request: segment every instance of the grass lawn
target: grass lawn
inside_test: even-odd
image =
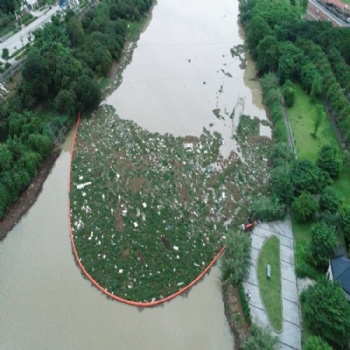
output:
[[[325,111],[315,139],[311,134],[314,130],[314,124],[317,114],[316,105],[311,104],[309,97],[301,88],[299,85],[296,85],[296,99],[293,107],[288,109],[288,115],[292,130],[298,158],[305,158],[311,161],[316,161],[318,153],[321,147],[326,144],[330,144],[337,147],[340,152],[341,149],[338,143],[335,132]]]
[[[271,321],[273,328],[278,332],[282,330],[282,311],[281,288],[280,256],[280,243],[277,237],[273,236],[266,241],[260,254],[258,262],[258,277],[260,293],[267,312]],[[267,264],[271,264],[271,277],[269,280],[266,275],[266,270]]]

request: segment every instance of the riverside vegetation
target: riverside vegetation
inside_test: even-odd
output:
[[[301,18],[300,13],[301,4],[297,1],[242,0],[240,4],[240,19],[247,32],[247,46],[256,62],[263,89],[265,102],[274,125],[274,138],[279,141],[273,149],[270,160],[274,168],[270,178],[270,194],[263,204],[267,208],[261,213],[258,205],[254,213],[257,217],[264,215],[266,219],[273,220],[276,214],[289,207],[292,211],[293,219],[293,229],[296,239],[296,272],[299,277],[308,276],[320,280],[315,287],[307,289],[302,299],[304,336],[312,336],[304,341],[306,345],[320,343],[318,336],[322,336],[334,349],[340,349],[350,345],[349,310],[348,303],[336,284],[322,282],[326,272],[328,259],[332,257],[332,250],[338,245],[349,249],[349,209],[346,196],[349,190],[348,154],[350,109],[349,92],[350,57],[348,48],[350,41],[350,30],[346,28],[333,28],[329,22],[309,22]],[[284,143],[289,139],[284,124],[283,108],[281,101],[287,106],[292,115],[292,124],[298,159],[294,159],[293,153]],[[329,121],[325,116],[324,105],[328,108],[336,126],[339,130],[343,148],[339,147]],[[299,108],[301,99],[309,102],[293,117],[293,106],[296,100]],[[339,304],[343,306],[343,313],[336,313]],[[308,150],[304,150],[305,139],[311,146]],[[305,132],[309,132],[311,137],[305,138]]]
[[[135,32],[135,24],[141,21],[152,4],[151,0],[130,0],[125,2],[116,2],[100,1],[96,6],[89,9],[83,17],[76,16],[73,11],[68,11],[64,17],[60,14],[53,16],[52,21],[33,33],[34,38],[32,46],[28,49],[26,61],[20,78],[0,105],[0,219],[2,219],[10,206],[26,188],[44,160],[52,151],[55,139],[74,123],[78,111],[84,112],[91,111],[99,105],[101,98],[101,89],[97,80],[107,75],[114,60],[118,60],[129,34]],[[0,9],[9,13],[9,8],[3,9],[4,3]],[[6,4],[15,3],[7,0]]]

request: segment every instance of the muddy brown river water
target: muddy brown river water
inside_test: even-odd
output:
[[[0,350],[81,349],[144,349],[193,349],[233,349],[233,338],[224,314],[220,281],[220,270],[216,265],[208,275],[185,296],[176,299],[159,307],[141,310],[107,299],[82,276],[74,261],[69,240],[68,217],[68,187],[71,135],[63,147],[63,151],[51,172],[35,205],[0,245],[0,282],[1,286],[0,305]],[[266,118],[261,102],[261,95],[258,83],[254,80],[255,72],[252,62],[248,59],[246,69],[240,69],[240,60],[230,55],[230,48],[243,42],[242,32],[237,23],[238,3],[232,0],[158,0],[149,26],[140,38],[131,63],[124,72],[122,85],[105,102],[114,105],[121,117],[133,120],[151,131],[168,132],[177,135],[199,135],[203,127],[223,134],[225,142],[221,150],[224,156],[236,146],[231,138],[232,122],[229,117],[239,98],[244,99],[244,112],[262,119]],[[212,112],[218,108],[223,119],[218,119]]]

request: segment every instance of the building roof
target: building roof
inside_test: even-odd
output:
[[[339,282],[346,293],[350,295],[350,259],[349,259],[344,256],[339,256],[339,257],[332,259],[331,262],[332,269],[333,275],[333,279]]]

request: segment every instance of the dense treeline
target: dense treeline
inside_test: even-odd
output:
[[[258,71],[261,76],[269,72],[275,72],[278,76],[280,83],[283,84],[287,81],[300,83],[305,91],[309,94],[312,99],[325,98],[333,111],[345,141],[350,145],[350,102],[348,98],[350,94],[350,36],[350,28],[341,29],[332,27],[331,23],[323,22],[309,22],[301,19],[297,7],[288,1],[246,0],[241,2],[240,8],[241,12],[240,17],[247,30],[247,42],[249,50],[256,61]]]
[[[3,217],[8,207],[28,185],[42,161],[51,153],[53,139],[64,122],[74,121],[77,111],[82,112],[92,110],[98,106],[101,98],[101,92],[97,79],[107,75],[114,60],[118,60],[126,40],[128,21],[139,21],[152,4],[151,0],[114,0],[109,2],[101,1],[97,7],[92,7],[82,19],[69,10],[64,18],[59,14],[52,17],[52,21],[34,32],[34,42],[28,52],[26,61],[22,71],[22,78],[16,93],[10,96],[4,105],[0,105],[0,219]],[[38,117],[33,112],[39,105],[55,112],[56,117]]]

